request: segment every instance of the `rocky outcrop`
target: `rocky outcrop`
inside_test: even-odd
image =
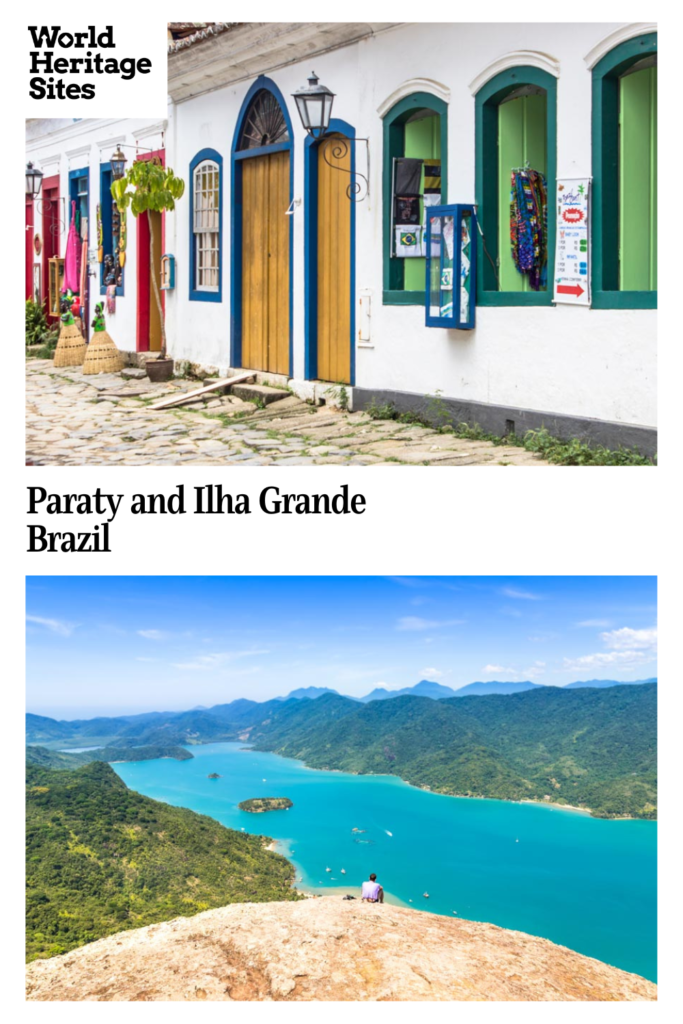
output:
[[[292,903],[236,904],[109,937],[50,960],[36,961],[27,968],[27,999],[32,1000],[102,1001],[231,1000],[388,1000],[539,1001],[548,1000],[637,1001],[657,999],[655,984],[541,939],[487,924],[456,920],[406,908],[342,900],[338,895]]]

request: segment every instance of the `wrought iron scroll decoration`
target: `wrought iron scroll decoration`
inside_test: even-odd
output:
[[[56,200],[37,198],[33,199],[34,208],[36,213],[42,217],[46,212],[56,208],[57,212],[57,219],[51,223],[49,231],[53,238],[57,237],[66,230],[66,226],[65,197],[61,196]]]
[[[370,162],[369,139],[337,135],[322,140],[321,145],[323,159],[333,169],[349,174],[353,178],[346,189],[346,194],[349,200],[355,202],[361,202],[368,198],[370,193],[369,179],[370,175]],[[328,158],[328,150],[333,160],[341,161],[345,159],[349,152],[349,142],[364,142],[366,149],[366,175],[333,162]]]

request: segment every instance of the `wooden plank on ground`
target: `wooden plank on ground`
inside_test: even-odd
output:
[[[175,395],[147,407],[148,410],[155,411],[171,407],[175,405],[181,405],[188,401],[192,400],[210,392],[239,383],[243,383],[254,378],[255,374],[253,373],[244,373],[228,378],[216,380],[212,384],[190,392],[186,392],[179,395]]]

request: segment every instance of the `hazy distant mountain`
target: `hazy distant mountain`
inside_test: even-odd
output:
[[[458,689],[453,695],[459,697],[479,695],[500,694],[511,694],[526,691],[540,686],[530,681],[516,682],[510,682],[490,681],[488,682],[475,682],[464,686]]]
[[[657,677],[641,680],[623,680],[619,681],[613,680],[601,680],[579,681],[568,684],[563,689],[588,688],[603,688],[621,685],[641,685],[657,683]]]
[[[338,695],[338,691],[325,687],[308,686],[299,688],[292,691],[285,697],[280,699],[286,700],[293,699],[315,699],[326,694],[333,694]]]
[[[364,703],[395,698],[401,696],[421,696],[437,700],[456,696],[456,691],[449,687],[432,681],[423,680],[414,686],[391,691],[381,687],[375,688],[371,693],[359,699]]]

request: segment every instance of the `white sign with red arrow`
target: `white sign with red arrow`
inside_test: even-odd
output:
[[[557,180],[556,205],[557,218],[554,299],[555,303],[590,306],[590,227],[589,206],[590,178],[565,178]]]

